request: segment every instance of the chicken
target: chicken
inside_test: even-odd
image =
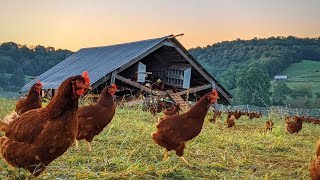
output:
[[[295,116],[294,119],[294,121],[288,121],[287,119],[286,124],[287,131],[291,134],[296,133],[298,133],[302,128],[302,119],[299,117]]]
[[[237,111],[237,109],[234,114],[235,119],[237,119],[238,120],[241,116],[241,111]]]
[[[256,117],[255,113],[253,112],[249,112],[248,115],[250,120],[251,120]]]
[[[86,71],[81,75],[74,76],[67,79],[61,84],[56,95],[46,107],[29,111],[24,113],[6,127],[0,128],[5,131],[6,137],[0,137],[0,152],[4,161],[12,166],[24,168],[36,176],[45,170],[45,167],[58,157],[62,155],[72,144],[76,138],[77,128],[77,120],[76,116],[78,107],[78,100],[80,96],[85,93],[86,89],[90,89],[90,80]]]
[[[160,77],[155,83],[151,85],[151,88],[154,90],[160,90],[160,91],[164,90],[164,84],[161,80]]]
[[[91,144],[90,144],[94,137],[95,136],[99,134],[111,121],[112,120],[115,113],[115,105],[113,100],[113,96],[116,92],[117,91],[117,87],[114,83],[110,86],[105,88],[101,91],[100,96],[97,103],[93,105],[85,106],[79,108],[77,113],[78,119],[78,131],[77,135],[76,140],[81,140],[84,139],[88,142],[88,146],[90,152],[91,150]],[[78,145],[77,141],[76,142],[76,146]]]
[[[15,111],[18,115],[20,115],[27,111],[34,109],[41,108],[42,106],[41,97],[40,93],[42,89],[42,83],[39,81],[37,81],[30,89],[26,98],[22,98],[17,101]]]
[[[310,175],[312,180],[320,180],[320,146],[319,142],[317,148],[316,157],[314,161],[313,159],[310,163]]]
[[[235,115],[230,113],[229,115],[228,113],[227,122],[226,120],[227,124],[227,127],[230,128],[234,126],[235,124],[234,120],[235,122]]]
[[[156,107],[150,107],[150,113],[154,116],[156,116],[158,112],[159,114],[165,107],[165,102],[161,101],[162,102],[158,103]]]
[[[201,98],[190,110],[184,113],[177,115],[170,116],[166,118],[162,118],[162,120],[156,125],[157,131],[151,135],[153,139],[160,146],[165,148],[164,161],[168,158],[167,151],[175,150],[176,154],[181,157],[184,162],[188,164],[188,163],[183,157],[186,141],[190,140],[197,136],[201,132],[204,120],[208,110],[211,104],[215,102],[219,98],[216,90],[213,90],[213,92],[208,93]]]
[[[265,122],[265,127],[266,131],[272,131],[274,124],[272,120],[269,120]]]
[[[164,112],[163,112],[165,116],[170,116],[174,115],[179,114],[180,109],[181,111],[180,104],[181,103],[176,103],[178,104],[173,105],[173,107],[169,109],[164,110]]]
[[[211,119],[209,119],[210,122],[215,123],[217,117],[218,118],[221,116],[222,112],[220,111],[213,111],[213,115]]]

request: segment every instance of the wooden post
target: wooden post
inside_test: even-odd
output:
[[[116,74],[117,76],[117,71],[113,71],[111,75],[110,84],[111,86],[114,82],[115,84]]]

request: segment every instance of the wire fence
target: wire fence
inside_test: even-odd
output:
[[[220,111],[224,112],[229,111],[234,111],[239,110],[243,112],[260,112],[264,115],[268,115],[271,113],[277,114],[281,116],[289,115],[292,116],[296,115],[299,116],[312,117],[319,118],[320,116],[320,109],[305,109],[291,108],[282,106],[262,107],[255,106],[251,105],[243,105],[233,106],[227,105],[229,106],[223,105],[218,105],[217,109]]]

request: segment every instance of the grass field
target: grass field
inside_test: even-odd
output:
[[[163,150],[151,140],[151,133],[155,131],[156,118],[136,107],[132,109],[117,109],[116,115],[113,120],[103,132],[95,138],[92,144],[93,152],[88,152],[85,143],[81,141],[79,150],[72,147],[63,155],[50,164],[39,179],[287,179],[310,179],[308,170],[310,160],[315,156],[315,147],[320,135],[320,127],[312,124],[303,124],[303,130],[297,134],[291,135],[286,132],[283,120],[274,117],[275,127],[273,132],[267,133],[263,132],[263,124],[267,118],[251,120],[244,117],[237,121],[235,128],[227,129],[224,124],[224,118],[213,124],[206,119],[202,132],[195,138],[187,143],[185,151],[185,158],[193,165],[187,166],[173,152],[169,153],[170,159],[162,162]],[[0,179],[16,179],[33,178],[23,170],[10,170],[1,159],[0,161]],[[1,106],[0,112],[1,118],[13,108],[13,101],[0,100]]]
[[[314,61],[304,60],[300,63],[296,63],[292,64],[285,70],[280,74],[284,75],[288,75],[288,81],[286,82],[289,87],[292,88],[303,85],[308,86],[310,87],[313,93],[320,92],[320,62],[318,61]]]

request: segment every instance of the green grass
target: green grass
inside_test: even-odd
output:
[[[280,74],[284,75],[288,75],[288,81],[286,81],[287,85],[291,88],[294,88],[302,85],[303,86],[309,86],[311,89],[313,93],[320,92],[320,62],[318,61],[314,61],[304,60],[301,62],[292,64]]]
[[[320,126],[309,124],[303,124],[303,130],[297,134],[291,135],[286,132],[283,120],[277,117],[273,118],[276,126],[273,132],[267,134],[263,130],[263,124],[267,118],[253,120],[243,117],[236,122],[235,128],[227,129],[224,124],[224,118],[213,124],[206,119],[202,132],[195,138],[187,143],[185,151],[185,158],[193,165],[187,166],[173,152],[169,152],[170,160],[162,161],[163,151],[151,138],[151,133],[155,131],[156,118],[136,107],[135,109],[117,109],[114,119],[100,135],[96,136],[92,144],[93,152],[88,152],[85,142],[81,141],[79,151],[72,147],[63,155],[51,163],[38,179],[165,179],[282,179],[309,179],[309,162],[314,157],[316,144],[320,135]],[[7,179],[31,178],[30,174],[22,170],[10,170],[0,159],[0,178]],[[5,104],[8,108],[0,109],[1,115],[10,111],[14,102],[1,100],[1,107]]]

